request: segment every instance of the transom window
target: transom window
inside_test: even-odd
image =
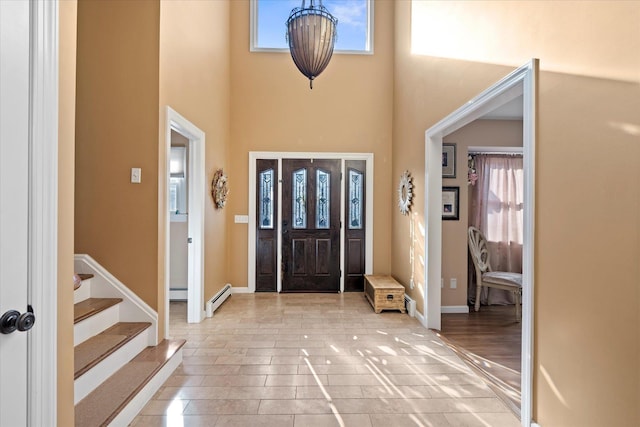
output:
[[[369,0],[322,0],[323,6],[338,19],[337,37],[334,53],[352,53],[373,54],[373,2]],[[288,43],[286,39],[286,22],[292,9],[302,5],[302,0],[251,0],[251,24],[250,51],[288,51]],[[320,0],[315,0],[315,4],[319,6]],[[306,0],[307,8],[310,0]]]

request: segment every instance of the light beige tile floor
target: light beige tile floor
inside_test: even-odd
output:
[[[417,320],[399,312],[385,312],[375,314],[361,293],[340,294],[234,294],[209,318],[198,324],[186,324],[186,303],[171,303],[170,333],[173,337],[186,339],[183,362],[131,424],[136,427],[149,426],[277,426],[314,427],[319,426],[392,427],[399,426],[519,426],[519,421],[484,383],[457,358],[433,333],[421,326]]]

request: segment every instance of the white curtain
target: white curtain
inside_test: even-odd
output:
[[[470,209],[469,224],[479,228],[487,239],[491,266],[494,271],[522,272],[523,216],[523,162],[522,155],[488,155],[481,154],[474,157],[475,168],[478,178],[475,185],[470,186]],[[515,302],[513,296],[510,292],[494,289],[490,291],[484,288],[481,298],[481,304],[511,304]],[[475,303],[475,272],[471,263],[469,282],[469,303]]]

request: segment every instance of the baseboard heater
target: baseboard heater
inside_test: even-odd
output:
[[[211,300],[207,301],[206,306],[206,317],[212,317],[215,310],[231,295],[232,291],[232,287],[230,284],[226,284]]]
[[[416,302],[405,293],[404,297],[405,299],[405,305],[407,312],[408,313],[410,317],[415,317],[416,307]]]

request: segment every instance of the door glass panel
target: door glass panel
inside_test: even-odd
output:
[[[350,203],[349,212],[349,223],[348,225],[350,229],[362,229],[362,204],[363,182],[363,173],[353,170],[349,170],[349,199]]]
[[[274,169],[269,169],[259,173],[260,193],[259,197],[260,203],[260,229],[273,229],[273,215],[274,211],[273,202],[273,183]]]
[[[316,183],[316,229],[330,229],[330,218],[329,214],[330,210],[330,174],[321,170],[317,170]]]
[[[306,203],[307,193],[306,195],[307,187],[307,173],[306,169],[300,169],[293,172],[293,186],[292,190],[293,194],[292,196],[293,204],[293,223],[292,225],[294,229],[303,229],[307,227],[307,208]]]

